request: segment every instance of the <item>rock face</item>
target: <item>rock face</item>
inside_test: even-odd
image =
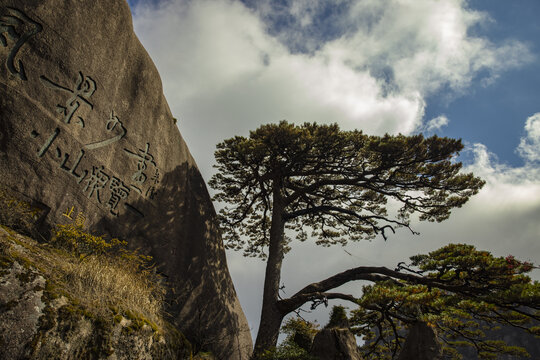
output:
[[[42,301],[42,290],[45,286],[45,280],[38,272],[23,268],[19,263],[15,262],[9,271],[3,271],[0,274],[0,285],[2,288],[0,295],[0,304],[2,304],[2,321],[0,325],[0,339],[2,339],[2,356],[8,359],[17,359],[22,357],[25,350],[25,346],[28,340],[36,331],[39,319],[43,314],[44,305]],[[27,281],[20,279],[25,277]]]
[[[351,331],[348,329],[330,328],[332,329],[324,329],[317,333],[313,341],[311,352],[312,355],[322,360],[359,360],[361,359],[355,338]]]
[[[155,67],[133,32],[129,7],[125,0],[76,1],[72,0],[0,0],[0,166],[2,173],[0,184],[18,193],[20,198],[37,207],[36,221],[45,237],[47,228],[57,223],[78,223],[91,233],[105,233],[128,240],[130,244],[153,256],[171,286],[169,311],[175,324],[191,341],[199,341],[221,359],[247,359],[252,346],[248,324],[241,309],[228,272],[222,243],[215,221],[215,213],[204,182],[178,130],[162,92],[161,82]]]
[[[398,360],[435,360],[440,359],[442,354],[441,347],[437,340],[434,330],[426,324],[422,322],[418,322],[411,326],[408,335],[398,358]]]
[[[442,350],[441,345],[436,336],[434,330],[424,323],[415,323],[410,329],[398,360],[421,360],[442,359]],[[485,331],[486,335],[488,339],[504,341],[507,345],[523,347],[529,353],[530,357],[525,357],[501,354],[496,358],[499,360],[540,359],[540,342],[533,335],[514,327],[509,326],[503,327],[498,330],[489,330]],[[477,350],[472,347],[458,347],[457,350],[463,356],[463,360],[478,360]],[[482,327],[488,324],[482,323]]]

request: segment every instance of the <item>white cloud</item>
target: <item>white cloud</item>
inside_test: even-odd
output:
[[[536,113],[528,118],[526,121],[525,128],[526,133],[525,137],[521,138],[517,151],[525,160],[529,162],[540,161],[540,113]]]
[[[162,76],[166,96],[175,115],[179,120],[179,125],[206,177],[212,162],[212,150],[205,144],[216,143],[226,137],[253,129],[262,123],[273,122],[283,119],[300,123],[307,121],[338,122],[345,128],[360,128],[369,133],[411,133],[422,127],[426,97],[444,86],[455,92],[465,90],[480,70],[487,70],[493,78],[500,72],[530,60],[530,53],[522,44],[514,41],[497,47],[486,39],[468,36],[469,28],[488,19],[485,15],[465,8],[464,2],[456,0],[375,1],[369,0],[354,2],[348,14],[339,19],[344,32],[341,37],[320,45],[318,50],[308,54],[291,53],[285,44],[268,34],[267,27],[260,16],[269,16],[271,6],[263,2],[258,12],[250,10],[238,1],[225,0],[169,1],[149,6],[141,2],[135,9],[134,24],[136,32],[154,60]],[[312,22],[322,2],[295,2],[289,11],[305,26]],[[199,140],[202,127],[207,130],[204,148]]]
[[[167,0],[155,5],[146,5],[142,1],[134,10],[134,26],[137,34],[155,62],[161,74],[166,96],[184,137],[206,178],[212,173],[213,147],[208,145],[237,134],[244,134],[262,124],[286,119],[293,122],[315,121],[320,123],[337,122],[345,129],[359,128],[369,133],[411,133],[422,128],[426,97],[444,86],[455,92],[463,91],[480,70],[487,70],[493,75],[529,60],[530,54],[522,44],[512,41],[499,48],[485,39],[468,36],[467,29],[487,19],[485,15],[467,9],[462,1],[454,0],[377,1],[369,0],[354,2],[348,14],[336,20],[344,30],[341,37],[318,45],[318,49],[308,54],[291,53],[280,37],[271,36],[261,16],[268,16],[273,7],[262,2],[260,11],[250,10],[238,1],[225,0],[175,1]],[[296,2],[289,12],[307,27],[323,3],[319,2]]]
[[[480,176],[492,183],[496,183],[500,185],[522,185],[526,186],[538,183],[540,183],[540,167],[533,165],[535,164],[527,163],[521,167],[512,167],[498,162],[495,154],[490,153],[485,145],[481,144],[475,144],[468,150],[473,152],[475,160],[473,164],[468,166],[468,170],[473,171]]]
[[[448,118],[444,115],[440,115],[430,120],[426,123],[425,128],[428,132],[439,130],[443,127],[448,125],[449,122]]]
[[[316,12],[318,7],[320,7],[320,3],[316,1],[310,0],[297,0],[291,4],[290,14],[299,19],[299,23],[301,27],[306,27],[314,22],[313,21],[314,13]]]
[[[496,46],[487,39],[470,36],[468,31],[473,27],[489,20],[486,14],[468,9],[465,2],[461,0],[440,0],[378,1],[370,0],[356,2],[350,14],[353,24],[357,18],[354,32],[328,45],[329,48],[337,48],[343,59],[360,67],[387,67],[391,72],[395,83],[402,92],[418,91],[424,96],[431,94],[446,86],[453,91],[460,92],[465,90],[477,76],[479,71],[484,70],[490,73],[490,78],[496,77],[502,71],[531,61],[533,57],[524,45],[516,41],[509,41],[501,46]]]
[[[201,92],[210,93],[218,92],[231,86],[246,77],[256,77],[264,68],[264,62],[268,54],[280,57],[286,50],[276,41],[265,34],[260,20],[238,2],[228,1],[194,1],[194,2],[174,1],[163,2],[158,6],[138,5],[135,10],[134,25],[137,34],[160,70],[170,103],[175,104],[175,100],[199,95]]]

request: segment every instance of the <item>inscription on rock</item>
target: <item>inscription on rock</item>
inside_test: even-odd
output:
[[[87,113],[91,113],[95,107],[92,97],[99,88],[95,79],[79,71],[74,82],[70,84],[60,84],[50,79],[48,74],[39,74],[39,82],[46,88],[63,94],[64,102],[55,105],[55,110],[60,116],[58,121],[67,125],[76,124],[80,129],[102,126],[103,137],[93,140],[78,148],[63,149],[56,141],[64,136],[72,136],[68,128],[57,126],[44,135],[35,129],[30,132],[30,137],[38,142],[37,158],[42,159],[51,150],[59,168],[71,175],[76,183],[81,184],[81,190],[88,198],[96,201],[113,216],[118,216],[123,208],[140,217],[144,217],[144,213],[128,200],[132,189],[140,197],[152,201],[158,192],[160,172],[153,155],[149,151],[151,145],[148,141],[143,148],[131,150],[125,146],[124,152],[134,163],[132,176],[125,181],[116,175],[115,169],[105,169],[104,165],[94,162],[88,162],[84,159],[93,151],[106,147],[110,147],[124,138],[127,133],[126,127],[112,109],[108,118],[98,121],[94,118],[81,117],[81,108],[87,108]],[[0,19],[0,42],[3,47],[9,48],[9,53],[6,59],[6,67],[9,72],[22,80],[29,80],[21,59],[17,61],[19,67],[15,67],[15,59],[20,50],[30,38],[43,31],[43,26],[26,15],[22,10],[10,7],[4,7]],[[130,200],[138,201],[132,194]],[[118,159],[119,162],[127,159]]]
[[[10,73],[16,76],[22,80],[27,80],[25,69],[21,60],[15,60],[20,50],[30,38],[42,31],[42,25],[28,17],[25,13],[17,9],[9,7],[4,7],[0,19],[0,44],[10,50],[5,61],[5,64]]]

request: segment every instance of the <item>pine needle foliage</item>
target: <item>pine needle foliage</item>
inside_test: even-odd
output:
[[[349,326],[348,319],[345,307],[340,305],[337,305],[333,306],[331,311],[329,321],[325,328],[348,328]]]
[[[218,173],[211,178],[210,185],[218,191],[214,200],[230,204],[221,211],[221,219],[228,248],[244,251],[245,255],[265,257],[264,249],[269,243],[271,216],[275,203],[274,194],[277,189],[284,200],[283,216],[288,227],[296,231],[298,240],[307,240],[306,227],[311,229],[311,235],[320,245],[344,244],[351,240],[368,239],[380,234],[384,236],[396,227],[409,227],[409,218],[414,213],[418,213],[421,220],[440,221],[447,219],[452,208],[461,206],[483,186],[484,182],[470,174],[460,174],[461,163],[451,161],[463,147],[460,140],[447,138],[397,135],[371,136],[356,130],[342,131],[337,124],[327,125],[308,123],[299,126],[283,121],[278,124],[264,125],[250,133],[249,137],[236,136],[217,145],[216,157]],[[398,201],[401,206],[395,218],[387,213],[387,204],[390,199]]]
[[[495,358],[501,354],[524,356],[528,355],[524,349],[486,336],[486,331],[502,326],[512,326],[540,337],[540,283],[533,281],[527,274],[535,268],[532,263],[518,260],[512,256],[496,257],[486,251],[477,250],[473,245],[451,244],[430,253],[413,256],[409,265],[401,263],[396,270],[399,274],[406,273],[414,274],[407,280],[392,278],[363,287],[363,296],[358,300],[359,308],[352,311],[351,324],[356,334],[367,340],[363,349],[366,359],[391,359],[403,343],[407,325],[418,321],[425,322],[436,330],[447,358],[461,359],[456,349],[463,346],[473,347],[481,359]],[[415,279],[426,279],[421,283]]]

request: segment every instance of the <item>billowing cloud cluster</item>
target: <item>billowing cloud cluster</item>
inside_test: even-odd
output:
[[[449,119],[444,115],[440,115],[430,120],[426,123],[424,127],[427,132],[430,132],[438,130],[445,126],[449,124]]]
[[[525,128],[526,134],[521,140],[518,148],[517,149],[518,153],[528,162],[540,162],[540,113],[536,113],[528,118],[526,121]]]
[[[200,128],[206,128],[205,143],[216,143],[224,138],[256,128],[260,124],[286,119],[295,122],[338,122],[344,129],[359,128],[369,133],[410,133],[422,129],[426,97],[444,88],[447,93],[456,95],[465,90],[474,80],[491,81],[501,72],[531,60],[531,54],[523,44],[514,40],[498,46],[486,39],[470,35],[470,30],[489,20],[487,15],[468,9],[462,0],[426,0],[404,1],[388,0],[340,1],[331,9],[326,1],[293,1],[289,7],[276,7],[272,1],[255,2],[251,8],[238,1],[223,0],[175,1],[166,0],[156,3],[140,2],[134,9],[134,24],[136,32],[156,63],[163,77],[165,93],[181,129],[198,160],[211,159],[201,167],[206,176],[212,157],[207,145],[199,146]],[[333,20],[324,29],[311,33],[323,18]],[[299,43],[311,44],[302,51],[297,49]],[[283,21],[279,12],[286,13],[288,17]]]

